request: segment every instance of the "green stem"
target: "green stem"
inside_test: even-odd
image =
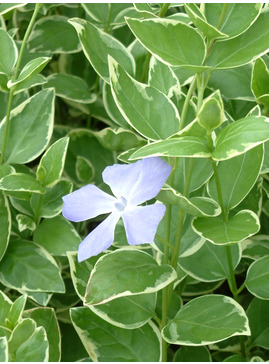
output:
[[[37,4],[35,5],[35,9],[23,39],[22,43],[18,57],[17,63],[14,71],[13,80],[14,81],[16,80],[18,75],[21,63],[24,50],[29,36],[35,21],[38,11],[42,4]],[[10,116],[14,94],[16,86],[15,86],[10,89],[7,107],[6,115],[5,126],[2,145],[1,152],[0,165],[2,165],[4,161],[4,156],[6,145],[9,126]]]
[[[34,214],[34,220],[36,224],[36,226],[38,226],[40,219],[39,214],[41,207],[43,198],[43,194],[39,194],[37,206]]]
[[[146,55],[145,59],[144,64],[143,70],[141,78],[141,82],[144,83],[146,82],[149,69],[149,64],[151,56],[151,54],[149,51]]]
[[[219,29],[224,19],[228,5],[227,3],[224,3],[223,6],[218,22],[216,28]],[[207,57],[211,51],[213,46],[215,42],[215,39],[212,39],[208,47],[207,53]]]
[[[114,4],[110,3],[109,12],[107,21],[106,25],[104,29],[105,32],[108,33],[110,32],[110,28],[109,30],[112,14],[112,5]]]
[[[165,16],[168,9],[170,5],[170,3],[167,3],[163,4],[161,8],[159,13],[159,17],[163,17]]]
[[[185,99],[184,106],[183,104],[182,112],[180,118],[179,130],[183,129],[185,120],[186,119],[187,111],[189,106],[190,100],[192,96],[196,83],[196,77],[195,75],[191,83]]]

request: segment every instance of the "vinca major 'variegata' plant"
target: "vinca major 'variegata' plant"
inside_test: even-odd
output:
[[[0,361],[45,362],[72,361],[121,362],[269,361],[269,356],[269,226],[269,118],[269,11],[267,3],[149,3],[56,3],[34,4],[0,3],[0,331]]]

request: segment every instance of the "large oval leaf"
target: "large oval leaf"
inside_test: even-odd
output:
[[[21,240],[11,240],[5,255],[0,264],[0,279],[2,283],[11,288],[42,292],[42,291],[49,292],[65,292],[64,284],[60,274],[60,270],[55,261],[45,250],[45,249],[32,242],[25,240]]]
[[[193,299],[181,308],[176,316],[169,324],[165,326],[162,332],[163,338],[170,343],[180,345],[200,346],[218,342],[236,335],[250,335],[250,331],[248,323],[248,319],[242,307],[230,297],[221,295],[207,295]]]
[[[154,19],[140,20],[129,18],[126,19],[128,25],[136,37],[146,49],[162,62],[175,66],[179,66],[197,71],[205,69],[202,65],[206,54],[206,50],[204,40],[197,30],[184,23],[178,21],[165,19]]]
[[[159,362],[161,353],[161,339],[157,328],[153,323],[147,324],[140,328],[132,330],[128,330],[116,327],[106,322],[97,316],[87,307],[79,307],[70,309],[71,320],[84,346],[92,360],[93,361],[104,362],[112,360],[116,362],[121,361],[131,362],[130,361],[144,362],[148,361]]]
[[[54,99],[55,97],[53,89],[47,89],[41,91],[25,101],[14,109],[12,110],[11,115],[6,142],[6,146],[5,150],[4,159],[6,163],[17,163],[22,164],[27,163],[37,158],[44,150],[48,144],[53,130],[54,114]],[[2,145],[6,119],[4,118],[0,125],[0,145]]]
[[[9,75],[11,72],[16,63],[18,55],[18,51],[16,45],[14,41],[8,33],[2,27],[0,30],[0,51],[1,57],[0,68],[0,72]]]
[[[236,243],[241,241],[258,232],[260,228],[260,224],[258,216],[250,210],[242,210],[232,217],[225,221],[220,217],[199,217],[194,219],[192,225],[195,231],[201,236],[215,244],[223,244]]]
[[[87,286],[84,300],[87,305],[104,303],[119,297],[141,294],[152,293],[161,289],[176,279],[177,275],[171,266],[165,264],[159,265],[153,257],[143,251],[130,249],[121,249],[105,255],[98,260],[92,272]],[[113,282],[113,286],[111,283],[111,277],[114,277]]]
[[[186,272],[192,277],[200,281],[205,282],[213,282],[229,278],[229,265],[227,259],[226,247],[213,244],[207,241],[203,245],[198,251],[191,255],[184,257],[179,256],[178,262],[181,268]],[[235,269],[239,262],[241,258],[241,251],[240,247],[237,243],[236,245],[231,246],[232,262],[233,268]]]

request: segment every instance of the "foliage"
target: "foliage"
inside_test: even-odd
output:
[[[29,4],[1,3],[0,8],[0,245],[0,361],[269,361],[269,322],[268,318],[269,280],[268,218],[269,214],[269,70],[269,9],[267,4],[255,3],[148,4],[142,3]],[[127,230],[118,214],[112,246],[110,241],[78,260],[77,253],[80,242],[92,233],[110,210],[87,214],[88,221],[70,222],[62,216],[63,201],[81,188],[108,196],[111,192],[102,172],[114,164],[128,164],[155,159],[165,161],[172,170],[165,184],[165,177],[159,187],[150,193],[150,185],[142,180],[137,191],[146,195],[134,205],[149,211],[146,219],[152,218],[152,206],[165,206],[155,223],[157,229],[144,234],[145,221],[136,220],[140,244],[131,246]],[[120,198],[128,175],[119,175],[115,197]],[[157,172],[148,167],[147,172],[153,182]],[[97,197],[94,203],[85,199],[97,211],[99,207]],[[138,217],[130,212],[129,221]],[[101,230],[106,243],[106,230]]]

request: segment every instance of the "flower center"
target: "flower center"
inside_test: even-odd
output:
[[[122,196],[118,199],[117,200],[114,205],[117,210],[121,212],[122,211],[124,210],[127,204],[127,200]]]

